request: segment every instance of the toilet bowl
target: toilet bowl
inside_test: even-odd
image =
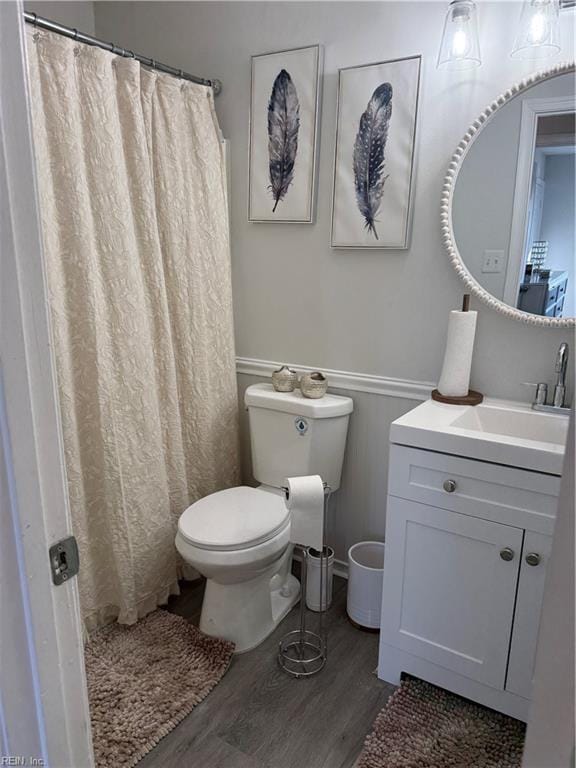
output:
[[[293,546],[290,542],[290,518],[282,488],[286,477],[319,475],[334,492],[339,488],[349,417],[354,405],[350,398],[328,394],[320,399],[305,399],[299,389],[289,393],[276,392],[270,384],[254,384],[246,389],[245,402],[249,413],[253,474],[261,485],[257,488],[242,486],[216,492],[198,501],[183,512],[178,523],[176,546],[183,559],[207,579],[199,629],[208,634],[231,640],[239,653],[253,649],[270,634],[299,599],[301,586],[291,572]]]
[[[291,572],[293,546],[290,542],[290,518],[281,489],[262,486],[256,488],[241,486],[212,494],[192,505],[180,517],[175,545],[185,561],[196,568],[207,580],[199,628],[208,634],[234,641],[236,654],[250,650],[265,639],[299,599],[300,585]]]

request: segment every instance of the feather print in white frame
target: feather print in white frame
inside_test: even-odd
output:
[[[321,74],[321,46],[315,46],[252,56],[249,157],[248,218],[252,222],[312,223],[314,218],[315,192]]]
[[[408,247],[421,60],[420,55],[407,58],[339,70],[338,89],[337,132],[334,169],[331,246],[338,248],[404,249]]]
[[[268,153],[270,190],[274,203],[272,214],[276,211],[278,205],[287,195],[293,182],[296,159],[298,152],[298,139],[300,127],[300,107],[297,90],[290,74],[283,68],[276,77],[274,81],[268,105],[267,115],[268,131]]]

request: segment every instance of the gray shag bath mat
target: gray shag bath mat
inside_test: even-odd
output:
[[[131,768],[146,754],[205,698],[224,675],[229,666],[234,647],[232,643],[205,635],[183,618],[163,610],[158,610],[131,626],[113,624],[97,631],[86,645],[85,654],[93,738],[97,768]]]
[[[362,752],[356,764],[357,768],[520,768],[526,726],[521,722],[470,702],[430,684],[413,678],[407,678],[390,698],[385,708],[380,712],[366,741]]]

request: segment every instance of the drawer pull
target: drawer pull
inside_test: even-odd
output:
[[[536,566],[540,564],[541,558],[539,554],[537,553],[532,552],[527,554],[525,560],[527,564],[531,566]]]
[[[513,560],[515,552],[509,547],[505,547],[500,551],[500,555],[501,559],[508,562]]]
[[[451,479],[448,479],[444,481],[443,486],[444,490],[448,493],[452,493],[456,490],[457,486],[457,484],[455,480]]]

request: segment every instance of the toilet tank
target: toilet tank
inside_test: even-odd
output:
[[[253,472],[255,479],[262,484],[278,487],[283,486],[285,478],[318,474],[334,491],[339,488],[350,412],[354,409],[352,398],[327,394],[319,399],[308,399],[303,397],[299,389],[287,393],[275,391],[271,384],[256,384],[246,388],[245,401],[249,414]]]

